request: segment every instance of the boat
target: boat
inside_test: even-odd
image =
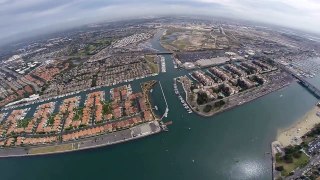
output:
[[[164,131],[168,132],[168,128],[165,126],[163,126],[163,131]]]

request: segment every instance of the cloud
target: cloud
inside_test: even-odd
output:
[[[66,26],[70,27],[92,22],[147,15],[166,15],[179,14],[183,15],[198,14],[220,16],[250,20],[279,25],[320,33],[320,24],[318,21],[320,18],[320,1],[316,0],[221,0],[128,0],[56,0],[0,0],[0,40],[11,39],[11,37],[18,37],[27,32],[31,32],[40,29],[44,31],[54,28],[58,29]]]

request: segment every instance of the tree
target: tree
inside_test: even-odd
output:
[[[224,86],[223,91],[226,96],[230,96],[230,88],[229,87],[225,87]]]
[[[197,88],[195,85],[191,85],[190,88],[191,92],[192,91]]]
[[[218,108],[222,107],[225,103],[223,100],[221,100],[216,102],[215,101],[214,106]]]
[[[206,93],[198,93],[197,102],[199,105],[200,105],[204,104],[208,102],[208,97]]]
[[[283,157],[283,158],[286,163],[292,163],[293,161],[293,159],[291,155],[287,154]]]
[[[262,85],[264,83],[263,79],[259,78],[258,79],[255,75],[254,80],[260,85]]]
[[[284,148],[285,154],[291,154],[296,151],[295,150],[294,146],[290,145]]]
[[[203,110],[203,111],[207,113],[211,111],[212,107],[211,105],[206,105]]]
[[[25,92],[24,91],[23,96],[24,98],[28,98],[29,97],[29,93]]]
[[[194,94],[193,93],[189,95],[189,98],[192,102],[194,99]]]
[[[293,157],[298,159],[299,158],[301,157],[302,152],[300,151],[296,152],[294,152],[293,155]]]
[[[284,167],[282,166],[277,166],[275,169],[278,171],[283,171],[284,169]]]
[[[276,153],[275,158],[276,156],[276,161],[279,162],[283,160],[281,153]]]

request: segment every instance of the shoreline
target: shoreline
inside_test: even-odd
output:
[[[145,137],[151,135],[159,133],[167,128],[162,124],[161,119],[158,118],[150,108],[152,114],[152,119],[146,121],[141,124],[133,126],[124,129],[111,132],[110,131],[89,136],[80,137],[63,141],[62,140],[52,143],[45,143],[31,144],[21,145],[13,147],[6,147],[0,148],[0,158],[13,157],[31,156],[40,155],[45,155],[70,152],[83,150],[106,146],[125,142]],[[152,104],[151,104],[149,91],[158,81],[153,80],[141,84],[142,93],[146,101],[147,106],[151,108]],[[62,138],[62,134],[58,136]]]
[[[211,116],[217,115],[226,111],[231,110],[235,108],[243,105],[254,101],[259,99],[267,95],[277,91],[286,87],[292,84],[292,82],[288,82],[280,87],[275,88],[270,91],[267,91],[252,99],[247,101],[245,101],[240,104],[239,104],[232,106],[228,106],[230,107],[223,108],[217,111],[209,113],[205,113],[198,111],[196,111],[196,108],[191,106],[191,105],[188,98],[187,99],[187,94],[186,89],[185,91],[183,84],[182,86],[186,95],[186,101],[190,107],[193,111],[194,112],[198,115],[202,117],[208,118],[209,117],[213,117]]]
[[[146,135],[135,137],[131,139],[128,139],[115,142],[107,144],[103,144],[89,147],[86,147],[78,149],[70,150],[60,151],[44,153],[31,154],[19,155],[1,156],[0,157],[1,158],[7,158],[24,157],[42,156],[48,155],[61,154],[65,153],[69,153],[73,152],[82,151],[99,148],[115,145],[128,142],[151,136],[151,135],[155,135],[161,132],[162,131],[158,131],[158,132],[151,133]],[[72,143],[66,143],[69,144],[74,144]],[[49,146],[45,146],[43,147],[47,147]],[[42,147],[37,147],[40,148]],[[97,137],[99,137],[98,135]],[[37,148],[36,146],[35,148]]]
[[[232,106],[225,108],[222,109],[217,111],[212,114],[207,114],[209,115],[202,114],[201,112],[197,112],[200,113],[198,114],[204,117],[209,117],[222,113],[226,111],[231,110],[235,108],[254,101],[259,99],[267,95],[282,89],[290,85],[292,83],[289,83],[285,85],[276,89],[274,89],[271,91],[264,94],[262,94],[248,101],[246,101],[242,103],[239,105]]]
[[[280,171],[276,171],[276,154],[278,153],[282,153],[280,149],[282,149],[288,146],[293,145],[298,145],[302,143],[302,141],[301,137],[305,135],[306,133],[310,132],[315,125],[320,123],[320,116],[317,115],[318,112],[320,112],[320,108],[316,105],[313,107],[295,122],[288,127],[286,128],[278,129],[277,135],[275,140],[271,143],[272,163],[272,179],[277,179],[275,178],[281,177]]]
[[[293,145],[301,143],[301,137],[311,130],[316,124],[320,123],[320,117],[315,113],[320,112],[320,107],[316,106],[311,109],[294,123],[288,127],[287,128],[279,129],[277,133],[276,141],[280,142],[281,145],[285,147],[289,145]]]
[[[15,147],[7,149],[6,148],[0,149],[0,158],[6,158],[23,157],[36,156],[40,156],[58,154],[74,152],[79,151],[92,149],[104,147],[123,143],[130,141],[136,140],[153,135],[158,134],[163,131],[157,120],[157,128],[156,130],[133,137],[125,139],[118,140],[113,142],[96,142],[92,145],[89,145],[81,147],[80,144],[87,143],[92,141],[98,138],[102,138],[109,135],[113,135],[116,133],[121,133],[125,131],[126,130],[118,131],[113,133],[109,133],[91,137],[84,138],[73,142],[67,142],[58,144],[41,146],[35,147]],[[55,151],[40,153],[28,153],[32,150],[44,148],[51,147],[66,145],[71,145],[73,146],[75,144],[78,143],[78,149],[71,149],[65,150]],[[151,123],[145,123],[139,126],[139,127],[148,125]],[[7,153],[12,153],[12,154],[1,155],[1,153],[6,153],[6,152],[3,151],[7,151]],[[14,153],[15,150],[19,151],[18,153]],[[137,127],[132,127],[134,128],[127,129],[130,130]]]

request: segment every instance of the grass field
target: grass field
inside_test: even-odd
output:
[[[298,158],[293,158],[293,162],[291,163],[286,163],[282,161],[277,161],[276,166],[283,166],[284,170],[282,172],[281,170],[281,175],[284,176],[288,176],[290,172],[296,169],[296,168],[305,166],[308,162],[309,161],[309,157],[304,153],[302,153],[300,158],[296,159]]]
[[[74,150],[73,145],[71,144],[63,144],[61,145],[48,146],[46,147],[33,148],[29,150],[29,154],[41,154],[57,152],[61,152],[70,150]]]

